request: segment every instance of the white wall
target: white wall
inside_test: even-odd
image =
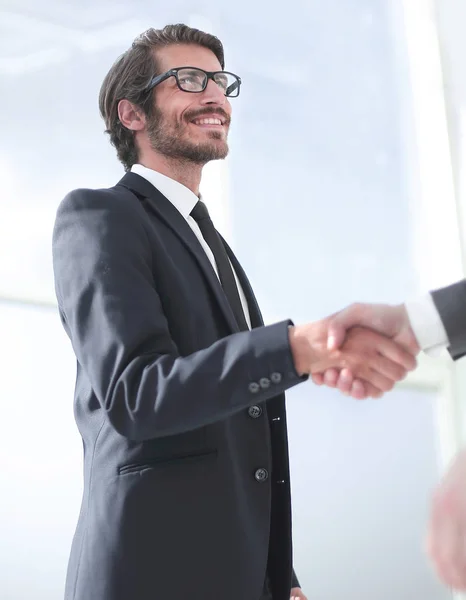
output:
[[[25,600],[32,597],[42,600],[57,600],[63,596],[64,582],[70,544],[79,509],[82,484],[81,472],[82,448],[74,423],[72,402],[75,373],[73,357],[70,346],[65,337],[55,310],[34,308],[0,302],[0,362],[3,366],[0,381],[0,400],[2,417],[0,421],[0,597],[4,600]]]
[[[455,178],[459,203],[459,214],[463,245],[463,263],[466,258],[465,242],[466,220],[466,72],[464,66],[464,60],[466,49],[466,43],[464,33],[464,24],[466,20],[466,5],[460,0],[437,0],[436,7],[439,35],[442,52],[441,56],[442,60],[450,128],[450,135]],[[443,200],[439,198],[439,204]]]

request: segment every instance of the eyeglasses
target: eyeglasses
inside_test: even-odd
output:
[[[146,90],[149,91],[162,82],[171,77],[175,77],[178,88],[183,91],[191,93],[198,93],[203,92],[206,88],[209,80],[212,79],[221,89],[227,97],[237,97],[240,91],[241,81],[240,77],[232,73],[224,71],[208,72],[196,67],[183,67],[172,69],[163,74],[153,77]]]

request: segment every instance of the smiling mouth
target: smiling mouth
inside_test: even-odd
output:
[[[193,124],[201,127],[214,128],[223,128],[225,122],[221,118],[215,117],[207,117],[203,118],[199,118],[192,121]]]

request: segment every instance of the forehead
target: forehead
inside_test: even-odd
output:
[[[176,44],[161,48],[156,51],[156,58],[160,71],[164,72],[174,68],[186,66],[197,67],[209,71],[217,71],[221,70],[221,66],[217,58],[213,52],[207,48],[201,46],[188,44]]]

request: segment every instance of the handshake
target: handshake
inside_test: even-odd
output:
[[[415,369],[417,364],[415,356],[419,353],[420,348],[410,324],[408,314],[404,305],[362,304],[353,304],[347,308],[323,320],[308,324],[290,327],[289,336],[292,354],[296,370],[300,375],[309,374],[316,385],[325,384],[357,399],[371,397],[376,398],[391,390],[395,384],[406,376],[407,372]]]
[[[355,398],[380,397],[416,367],[416,355],[420,350],[404,305],[391,306],[387,305],[355,304],[321,321],[289,328],[290,345],[296,369],[300,374],[309,374],[316,384],[334,387]],[[440,579],[453,589],[466,591],[466,447],[455,458],[437,486],[432,498],[427,537],[427,552]]]

